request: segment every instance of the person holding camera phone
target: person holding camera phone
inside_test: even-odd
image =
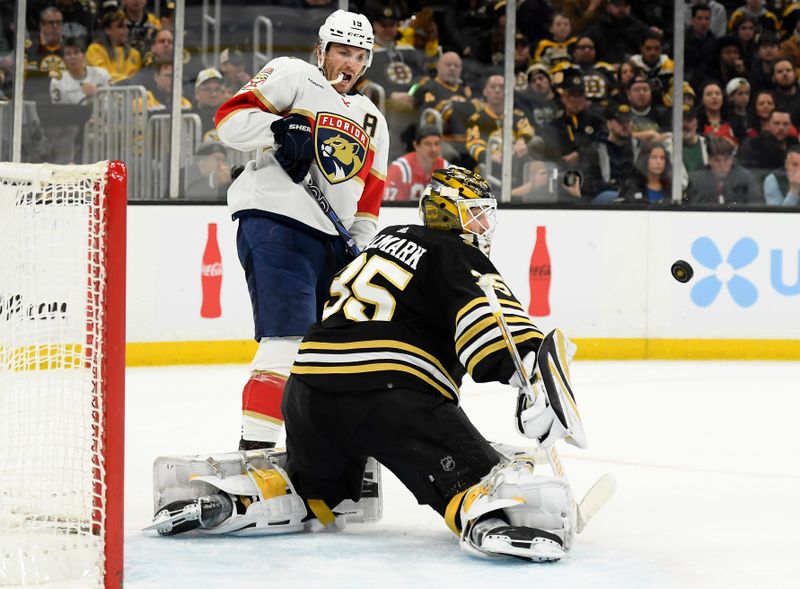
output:
[[[554,158],[553,154],[542,138],[537,136],[531,139],[527,146],[529,156],[531,160],[526,166],[525,182],[511,191],[512,200],[525,204],[540,203],[567,202],[575,204],[587,204],[588,200],[582,196],[583,178],[581,172],[573,170],[561,171]]]

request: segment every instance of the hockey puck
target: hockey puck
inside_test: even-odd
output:
[[[683,260],[678,260],[671,265],[671,273],[674,279],[682,283],[687,283],[693,278],[693,269],[689,263]]]

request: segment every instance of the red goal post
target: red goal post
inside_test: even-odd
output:
[[[0,585],[52,584],[74,581],[86,587],[118,588],[122,586],[123,536],[126,218],[127,196],[126,168],[120,161],[80,166],[0,163],[0,474]]]

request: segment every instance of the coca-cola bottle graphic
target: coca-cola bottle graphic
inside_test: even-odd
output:
[[[207,240],[202,259],[201,274],[202,300],[200,315],[204,318],[217,318],[221,316],[221,304],[220,299],[222,279],[222,260],[217,238],[217,224],[209,222]]]
[[[551,279],[551,263],[546,241],[546,227],[537,225],[536,239],[531,258],[529,274],[530,286],[530,299],[529,312],[531,316],[543,317],[550,315],[549,294]]]

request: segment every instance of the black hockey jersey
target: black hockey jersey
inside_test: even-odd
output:
[[[438,394],[457,402],[462,378],[467,372],[478,382],[508,382],[514,373],[513,363],[484,294],[477,282],[481,274],[491,275],[513,337],[522,356],[538,348],[543,336],[505,284],[490,260],[456,233],[412,225],[389,227],[380,232],[360,255],[339,273],[332,282],[331,295],[324,308],[322,321],[312,326],[303,341],[291,372],[293,376],[316,390],[331,392],[380,391],[399,387]]]

